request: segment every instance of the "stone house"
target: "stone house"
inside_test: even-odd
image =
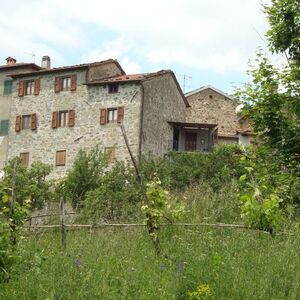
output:
[[[18,63],[13,57],[7,57],[5,65],[0,65],[0,171],[4,166],[7,158],[8,144],[8,138],[9,124],[12,94],[16,87],[15,86],[12,79],[6,76],[12,73],[19,73],[35,71],[41,69],[41,67],[35,64],[31,63]]]
[[[110,161],[119,160],[129,160],[129,155],[119,125],[123,124],[134,156],[138,158],[142,155],[156,155],[160,156],[172,149],[173,143],[173,122],[185,122],[185,114],[188,103],[184,96],[173,72],[168,70],[151,73],[132,75],[127,75],[117,61],[111,59],[99,62],[58,68],[50,68],[50,57],[43,57],[42,69],[10,74],[15,88],[12,93],[11,100],[8,152],[8,160],[19,155],[24,165],[29,165],[33,162],[39,160],[54,166],[53,177],[63,176],[72,165],[77,154],[80,149],[90,149],[99,144],[103,148],[106,159]]]
[[[129,160],[129,154],[125,144],[120,125],[124,127],[133,155],[138,159],[143,155],[162,156],[170,150],[187,151],[211,151],[215,143],[248,143],[251,132],[245,118],[238,117],[236,113],[237,101],[231,97],[211,86],[207,86],[188,93],[184,95],[172,71],[166,70],[150,73],[127,75],[116,60],[110,59],[104,61],[57,68],[51,68],[50,58],[44,55],[41,67],[34,64],[17,64],[14,59],[8,58],[7,65],[0,66],[0,99],[1,103],[0,116],[1,123],[0,132],[0,169],[4,166],[5,162],[14,157],[19,156],[25,166],[39,160],[54,167],[52,174],[54,178],[65,175],[66,171],[71,167],[79,150],[83,149],[88,150],[98,145],[102,148],[106,159],[111,162],[118,160]]]
[[[245,145],[249,145],[252,136],[252,132],[246,119],[237,113],[237,108],[239,104],[238,100],[212,86],[208,85],[185,94],[186,97],[190,106],[187,108],[186,115],[186,122],[196,122],[202,124],[203,128],[196,134],[190,135],[190,139],[194,140],[197,149],[209,151],[215,143],[237,143]]]

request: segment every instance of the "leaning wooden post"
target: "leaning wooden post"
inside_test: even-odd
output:
[[[144,183],[143,178],[138,168],[138,166],[130,148],[128,140],[123,124],[120,125],[120,126],[123,137],[128,151],[133,165],[135,169],[137,177],[139,181],[141,188],[143,199],[144,204],[147,205],[149,204]],[[147,225],[148,232],[153,242],[156,254],[159,255],[160,253],[160,241],[159,236],[154,233],[159,233],[159,228],[155,223],[153,220],[152,216],[147,214],[148,219],[147,222],[146,227]]]
[[[65,214],[64,203],[64,199],[62,196],[60,203],[60,207],[61,215],[60,213],[61,229],[61,240],[63,248],[64,250],[66,247],[66,230],[64,220],[65,222]]]

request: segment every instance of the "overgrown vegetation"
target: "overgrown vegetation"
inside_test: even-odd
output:
[[[257,135],[258,147],[245,156],[246,172],[241,178],[243,184],[241,189],[242,211],[243,216],[248,224],[253,227],[273,231],[275,227],[279,228],[290,219],[293,209],[298,207],[300,199],[299,189],[300,177],[300,66],[299,38],[300,20],[299,2],[295,0],[272,0],[270,5],[265,5],[264,9],[269,21],[270,28],[267,34],[269,49],[272,53],[279,53],[286,57],[286,63],[280,67],[275,67],[262,52],[258,53],[255,64],[249,72],[253,79],[251,83],[238,92],[238,96],[245,104],[243,111],[251,123]]]
[[[138,167],[144,182],[144,186],[131,166],[120,162],[109,166],[103,156],[101,147],[97,147],[89,152],[80,151],[74,165],[65,178],[58,182],[47,181],[46,177],[51,171],[50,167],[41,163],[35,163],[29,168],[24,168],[18,159],[12,160],[5,169],[5,176],[0,182],[0,298],[9,299],[116,299],[120,298],[137,299],[249,299],[299,299],[299,265],[297,257],[300,243],[297,235],[279,235],[286,229],[293,228],[297,234],[299,230],[298,210],[300,203],[300,56],[299,52],[300,12],[298,0],[271,0],[271,6],[264,6],[271,27],[268,33],[270,51],[285,54],[288,62],[281,68],[274,67],[260,52],[256,59],[257,66],[250,71],[254,81],[238,92],[238,96],[244,103],[243,113],[250,120],[256,134],[256,145],[245,149],[237,145],[220,145],[211,153],[185,153],[171,152],[163,158],[142,159]],[[80,214],[78,221],[89,223],[145,222],[155,249],[145,237],[143,230],[119,231],[115,230],[89,234],[74,233],[70,235],[66,252],[61,251],[56,233],[22,239],[22,226],[31,208],[41,208],[47,201],[61,197],[67,199]],[[265,231],[234,231],[197,228],[163,227],[163,223],[172,223],[179,215],[184,222],[195,223],[244,223],[251,228]]]
[[[67,252],[62,252],[59,233],[54,232],[32,235],[21,241],[19,248],[24,258],[14,265],[14,271],[10,281],[0,287],[0,299],[26,299],[49,300],[60,299],[64,300],[83,299],[162,299],[198,299],[189,297],[193,295],[205,295],[210,299],[299,299],[300,295],[299,287],[300,273],[299,251],[300,243],[299,236],[277,236],[274,240],[269,234],[241,229],[169,228],[163,227],[161,231],[161,241],[164,254],[158,257],[154,254],[152,242],[148,239],[146,229],[126,229],[100,230],[92,233],[85,231],[68,232]]]

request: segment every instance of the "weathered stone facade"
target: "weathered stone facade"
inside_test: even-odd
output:
[[[82,70],[60,72],[59,76],[65,77],[75,73],[77,76],[77,86],[76,91],[61,91],[55,94],[54,87],[55,77],[58,73],[42,74],[39,76],[40,82],[40,91],[38,96],[32,95],[27,95],[20,97],[15,89],[12,99],[12,105],[10,121],[14,125],[17,116],[36,114],[37,122],[36,130],[24,129],[17,133],[14,126],[10,126],[9,139],[9,159],[18,156],[22,153],[29,153],[29,163],[39,160],[55,167],[56,151],[66,150],[66,161],[65,166],[56,166],[52,174],[54,177],[63,176],[72,165],[77,154],[80,149],[90,149],[99,144],[102,148],[109,147],[113,147],[117,158],[123,160],[129,158],[120,129],[117,123],[109,123],[101,126],[99,121],[101,108],[113,108],[121,106],[124,107],[124,112],[123,123],[130,141],[133,153],[137,156],[139,141],[140,107],[141,101],[141,89],[139,85],[135,84],[120,85],[118,93],[108,93],[108,86],[86,86],[86,80],[87,70]],[[73,127],[64,127],[52,128],[52,113],[56,111],[69,111],[72,110],[75,112],[75,121]],[[18,80],[25,80],[36,79],[36,74],[32,74],[32,76],[18,77]]]
[[[249,136],[245,135],[241,139],[239,133],[241,130],[241,124],[239,121],[240,118],[235,110],[239,104],[237,100],[211,86],[207,86],[188,93],[187,92],[186,96],[190,106],[187,110],[186,117],[187,122],[192,122],[212,124],[218,124],[218,143],[232,143],[249,144]]]
[[[238,117],[235,110],[238,104],[235,100],[222,94],[211,88],[206,88],[198,92],[185,94],[189,102],[190,106],[187,110],[186,116],[187,122],[209,123],[214,124],[218,124],[218,135],[232,136],[236,135],[236,132],[238,128]]]
[[[29,71],[37,70],[41,68],[34,64],[18,63],[14,62],[13,64],[0,65],[0,125],[4,126],[6,121],[10,120],[11,100],[13,91],[16,89],[15,83],[12,80],[8,75],[13,74]],[[2,169],[6,163],[8,152],[8,134],[1,127],[0,134],[0,169]]]
[[[183,96],[180,92],[172,74],[168,73],[163,75],[148,79],[143,82],[144,100],[143,105],[142,140],[142,153],[145,155],[155,155],[161,156],[171,150],[172,150],[173,138],[173,127],[168,122],[174,121],[185,122],[186,103],[183,100]]]

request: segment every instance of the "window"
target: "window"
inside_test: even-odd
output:
[[[22,130],[23,129],[28,129],[35,130],[37,127],[37,121],[36,114],[34,113],[30,115],[28,115],[16,116],[15,129],[16,132],[18,132]]]
[[[113,83],[115,84],[109,84],[108,89],[109,93],[117,93],[118,91],[118,85],[119,87],[118,83]]]
[[[12,85],[13,81],[11,80],[4,80],[4,88],[3,95],[8,95],[12,93]]]
[[[66,158],[66,151],[64,150],[60,150],[62,151],[56,151],[56,166],[65,166]]]
[[[25,167],[28,167],[29,163],[29,152],[24,152],[26,153],[20,153],[21,164]]]
[[[117,108],[109,108],[108,110],[107,119],[107,123],[112,123],[117,121]]]
[[[23,81],[25,80],[20,80],[18,84],[18,95],[19,97],[23,97],[25,95],[39,95],[40,85],[40,79],[36,79],[34,80],[29,80]]]
[[[104,150],[104,156],[105,160],[109,163],[111,163],[115,161],[115,148],[113,147],[105,147]]]
[[[1,120],[0,123],[0,136],[4,136],[8,134],[9,124],[9,120]]]
[[[124,115],[124,107],[119,107],[115,108],[104,108],[100,110],[100,123],[101,125],[105,125],[107,123],[114,123],[116,122],[120,124],[121,123],[122,123]]]
[[[59,118],[58,127],[66,127],[68,122],[68,111],[59,111]]]
[[[61,77],[55,77],[55,84],[54,88],[56,93],[58,93],[62,91],[75,91],[77,86],[77,78],[76,74],[72,74],[74,75],[70,75]]]
[[[75,111],[73,110],[65,110],[63,111],[57,111],[52,113],[52,128],[63,127],[74,127],[75,123]]]
[[[61,80],[61,91],[66,91],[70,90],[71,84],[71,78],[69,77],[63,77]]]
[[[34,94],[34,81],[32,80],[28,81],[26,81],[25,84],[25,95],[30,95]]]
[[[30,129],[31,125],[30,127],[31,123],[31,115],[23,115],[22,118],[22,129]]]

